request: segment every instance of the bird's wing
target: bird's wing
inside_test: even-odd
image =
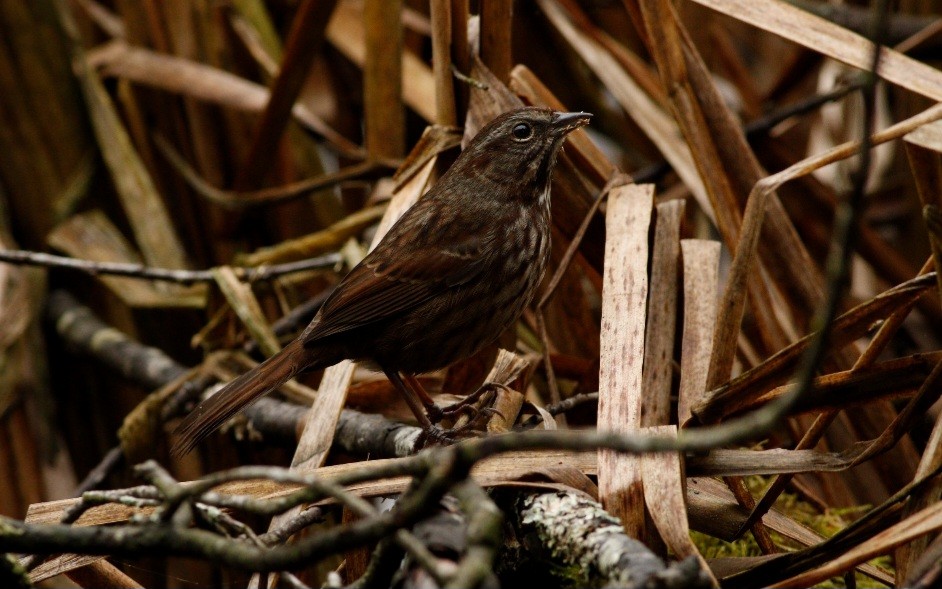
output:
[[[347,275],[321,309],[319,316],[302,336],[302,340],[306,343],[382,320],[420,305],[448,289],[465,283],[478,276],[487,264],[486,246],[489,238],[478,233],[454,234],[455,240],[435,239],[433,243],[422,245],[400,242],[398,248],[395,241],[375,250]]]

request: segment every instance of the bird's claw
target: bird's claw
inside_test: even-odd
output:
[[[425,427],[416,442],[416,448],[422,448],[430,446],[446,446],[456,443],[461,440],[483,435],[487,433],[486,425],[491,416],[499,413],[496,409],[490,408],[477,409],[473,407],[466,408],[473,412],[473,417],[462,425],[446,429],[436,424]]]
[[[435,425],[433,425],[423,430],[416,442],[416,449],[419,449],[434,446],[448,446],[456,443],[463,439],[467,439],[474,436],[474,432],[470,432],[466,425],[458,428],[445,429]]]
[[[486,406],[480,406],[482,397],[496,386],[503,386],[495,383],[484,383],[481,387],[460,401],[445,407],[440,407],[433,404],[426,407],[426,412],[431,424],[425,427],[416,444],[417,448],[433,445],[449,445],[464,439],[482,435],[487,433],[487,424],[493,415],[501,415],[499,411],[492,407]],[[439,425],[444,421],[453,426],[449,428]]]
[[[426,407],[429,419],[436,424],[446,419],[468,415],[471,420],[475,420],[477,416],[482,410],[474,405],[489,391],[494,384],[492,383],[484,383],[475,391],[471,393],[462,400],[445,407],[439,407],[433,404]]]

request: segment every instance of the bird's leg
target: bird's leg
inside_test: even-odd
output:
[[[427,415],[432,423],[438,423],[444,415],[441,410],[434,401],[417,378],[413,375],[403,372],[402,377],[424,406]]]
[[[385,374],[399,391],[419,422],[423,432],[417,443],[417,447],[421,448],[428,443],[447,445],[453,443],[459,439],[476,433],[476,427],[480,418],[490,415],[493,410],[485,410],[479,411],[473,408],[465,408],[471,410],[471,419],[467,424],[449,429],[444,429],[438,426],[437,422],[444,415],[415,377],[407,374],[400,375],[398,371],[384,369]],[[477,398],[484,393],[475,393]]]
[[[431,422],[436,424],[445,418],[451,418],[465,413],[472,423],[482,411],[473,406],[491,386],[503,386],[495,383],[484,383],[475,391],[462,400],[443,408],[438,406],[426,391],[421,383],[415,376],[403,373],[402,378],[416,394],[423,404],[426,412]]]
[[[427,413],[427,406],[423,407],[424,403],[419,394],[404,383],[398,371],[383,368],[384,373],[399,391],[405,401],[425,431],[429,431],[435,428]],[[422,395],[423,393],[430,403],[431,399],[422,388]]]

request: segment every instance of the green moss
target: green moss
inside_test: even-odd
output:
[[[861,514],[871,506],[829,509],[822,513],[812,505],[799,499],[797,495],[789,493],[782,493],[775,503],[775,509],[797,522],[828,538],[844,528]],[[733,542],[727,542],[702,533],[691,531],[691,538],[706,559],[759,556],[763,555],[751,533],[744,534],[742,538]],[[760,497],[772,482],[771,478],[755,476],[746,478],[747,486],[755,497]],[[770,535],[775,545],[784,551],[793,551],[803,548],[799,544],[770,530]],[[857,572],[856,577],[858,588],[879,588],[885,585]],[[892,557],[887,555],[868,561],[873,565],[893,572]],[[845,586],[843,579],[838,578],[815,586],[822,589]]]

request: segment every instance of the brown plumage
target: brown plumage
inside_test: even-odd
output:
[[[278,353],[236,379],[202,403],[176,429],[180,437],[173,453],[185,453],[244,407],[303,371],[320,369],[349,358],[381,368],[400,390],[424,427],[432,427],[421,403],[399,377],[400,373],[413,375],[438,369],[474,354],[512,324],[532,299],[544,272],[550,249],[550,216],[549,193],[551,173],[564,138],[569,132],[589,122],[588,113],[559,113],[529,106],[503,114],[484,127],[430,191],[403,215],[376,247],[341,282],[303,333]]]

